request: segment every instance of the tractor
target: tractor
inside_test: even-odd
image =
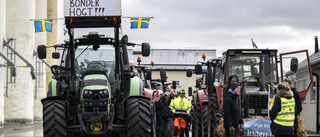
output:
[[[312,80],[309,58],[307,50],[285,53],[280,54],[280,61],[278,61],[277,54],[277,50],[271,49],[230,49],[223,53],[223,59],[219,61],[209,60],[206,63],[199,64],[195,66],[195,73],[204,75],[197,81],[202,81],[202,83],[197,82],[196,86],[202,91],[202,102],[199,97],[199,89],[196,93],[193,100],[195,105],[195,110],[197,110],[195,122],[201,121],[202,125],[198,124],[198,130],[194,131],[197,136],[211,136],[209,137],[218,136],[214,129],[219,125],[220,119],[223,115],[223,111],[224,95],[229,88],[229,85],[233,82],[238,82],[241,86],[241,94],[239,97],[241,103],[239,103],[241,110],[241,114],[243,118],[249,118],[253,116],[268,116],[268,92],[275,92],[275,85],[280,83],[280,78],[289,77],[293,79],[296,87],[298,87],[302,101],[305,97],[307,92],[310,88]],[[281,74],[279,77],[278,68],[278,63],[280,63],[281,69]],[[204,64],[206,65],[206,72],[201,73]],[[196,108],[202,104],[201,109]],[[193,72],[189,70],[189,75]],[[271,88],[267,88],[269,84]]]
[[[128,42],[128,36],[123,36],[120,41],[119,34],[119,28],[121,25],[121,16],[73,17],[65,16],[65,23],[68,30],[69,40],[62,44],[51,46],[39,45],[37,50],[39,59],[46,59],[46,48],[53,47],[57,49],[62,49],[61,64],[57,65],[52,65],[51,70],[54,79],[50,82],[48,89],[47,97],[41,100],[43,105],[43,129],[44,137],[63,137],[94,136],[98,137],[107,136],[123,137],[144,136],[155,136],[156,123],[154,122],[155,116],[153,97],[151,92],[143,89],[143,82],[136,72],[130,67],[128,57],[127,46],[136,45]],[[74,38],[74,28],[96,28],[98,27],[106,27],[114,29],[114,37],[102,35],[95,32],[90,33],[79,38]],[[150,45],[147,43],[142,43],[142,56],[149,56],[150,52]],[[55,51],[52,55],[53,58],[60,58],[60,53]]]
[[[220,84],[221,67],[222,61],[221,59],[210,59],[208,60],[204,62],[198,62],[197,66],[196,64],[194,73],[197,75],[201,75],[201,77],[196,78],[196,86],[194,86],[198,89],[196,90],[192,93],[192,88],[191,91],[190,89],[188,94],[193,97],[191,102],[194,107],[194,111],[191,115],[192,119],[191,124],[192,122],[192,135],[195,136],[208,136],[209,131],[210,131],[214,129],[214,125],[210,125],[208,124],[210,117],[208,114],[211,114],[207,111],[210,111],[209,100],[214,101],[216,105],[212,106],[215,110],[219,110],[217,95],[220,96],[221,92],[215,92],[217,88],[220,91],[219,83]],[[191,77],[192,75],[192,70],[187,70],[187,77]],[[218,123],[221,117],[221,113],[215,113],[217,114],[216,118]],[[205,56],[203,53],[203,57],[205,61]]]

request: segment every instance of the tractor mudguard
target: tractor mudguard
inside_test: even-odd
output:
[[[202,109],[202,105],[204,102],[208,102],[208,93],[207,93],[202,90],[198,90],[197,94],[198,94],[199,101],[200,105],[201,110]]]
[[[57,80],[53,79],[49,84],[48,88],[47,97],[57,96],[60,92],[59,91],[59,87],[58,87],[60,84]]]
[[[135,76],[136,77],[131,78],[130,91],[130,96],[144,96],[144,93],[142,81],[139,77]]]

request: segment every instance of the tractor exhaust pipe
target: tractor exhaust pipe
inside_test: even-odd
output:
[[[319,52],[318,40],[318,36],[314,36],[315,38],[315,53]]]

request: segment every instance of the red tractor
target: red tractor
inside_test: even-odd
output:
[[[210,117],[209,109],[210,107],[209,100],[214,101],[216,105],[212,107],[215,107],[214,111],[215,110],[219,110],[219,106],[216,104],[220,104],[217,99],[217,96],[221,96],[221,93],[215,91],[220,91],[220,87],[219,87],[221,71],[222,60],[220,59],[212,59],[205,62],[199,62],[195,67],[195,74],[199,75],[200,74],[203,76],[196,79],[196,86],[197,90],[195,90],[192,94],[192,90],[189,90],[189,95],[193,97],[191,102],[194,109],[193,113],[191,115],[192,119],[191,124],[192,122],[192,136],[208,136],[208,134],[212,127],[208,124]],[[188,69],[187,73],[187,77],[191,77],[192,75],[192,71]],[[221,116],[223,115],[217,113],[217,123]],[[204,54],[202,58],[205,58]],[[202,68],[205,67],[204,69]]]
[[[271,49],[229,49],[223,54],[222,65],[219,61],[211,60],[207,61],[207,63],[201,63],[206,65],[207,69],[202,78],[202,83],[196,95],[197,95],[194,102],[197,114],[196,121],[201,121],[202,125],[198,127],[195,135],[200,136],[208,136],[212,137],[217,135],[214,130],[219,124],[220,119],[223,114],[222,108],[224,100],[224,95],[229,88],[229,84],[236,82],[241,85],[241,94],[239,97],[241,101],[239,104],[241,108],[241,114],[243,118],[247,118],[258,115],[263,116],[268,116],[268,92],[274,92],[274,85],[278,84],[284,76],[289,77],[294,81],[293,86],[297,88],[302,100],[304,99],[312,83],[312,75],[309,58],[307,50],[293,52],[280,54],[280,61],[278,61],[277,54],[277,50]],[[202,65],[196,65],[195,69],[196,75],[202,72]],[[280,73],[278,73],[278,63],[280,63]],[[196,108],[199,103],[200,109]],[[271,84],[271,88],[267,87]]]

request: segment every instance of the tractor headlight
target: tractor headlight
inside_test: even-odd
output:
[[[86,89],[84,92],[85,95],[89,93],[88,92]]]

